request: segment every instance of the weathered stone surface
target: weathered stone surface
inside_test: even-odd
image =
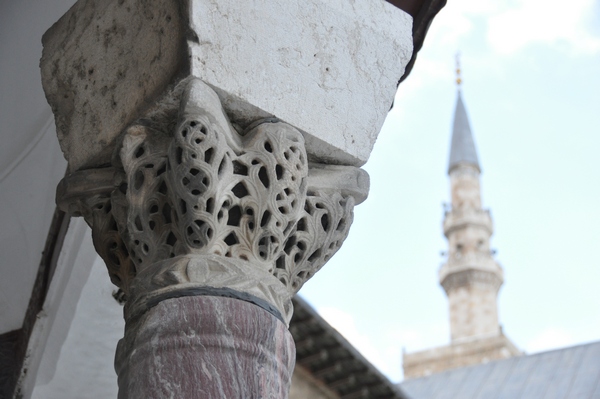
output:
[[[147,312],[140,320],[127,325],[125,337],[118,345],[116,367],[119,377],[119,399],[147,398],[151,399],[174,398],[267,398],[278,399],[287,398],[295,361],[295,349],[292,337],[284,324],[269,313],[252,304],[237,299],[198,296],[165,300]]]
[[[398,81],[412,53],[412,18],[407,14],[382,0],[333,1],[311,0],[277,2],[266,0],[248,2],[212,0],[192,0],[190,25],[198,40],[190,42],[193,74],[203,79],[216,89],[233,121],[243,126],[260,116],[274,115],[304,132],[309,155],[329,162],[360,166],[367,160],[378,133],[391,106]]]
[[[109,161],[114,141],[129,123],[142,116],[177,78],[185,74],[186,66],[184,24],[178,1],[92,0],[79,0],[43,37],[44,50],[40,64],[44,91],[54,113],[60,144],[72,171],[87,165],[99,165]]]
[[[167,98],[177,83],[191,74],[202,79],[214,88],[232,122],[244,128],[258,119],[275,116],[300,130],[305,136],[307,153],[311,159],[337,164],[360,165],[366,162],[384,119],[392,103],[398,81],[412,53],[412,17],[382,0],[331,1],[319,0],[275,2],[264,0],[249,2],[205,0],[150,0],[143,2],[131,0],[81,0],[44,35],[44,51],[41,63],[44,89],[56,116],[58,134],[71,171],[107,164],[116,139],[128,125],[156,111],[156,103],[161,98]]]
[[[493,334],[498,334],[500,328],[498,324],[498,315],[497,298],[498,290],[502,281],[493,274],[475,270],[470,270],[463,272],[451,274],[446,280],[444,286],[448,296],[451,332],[452,341]]]

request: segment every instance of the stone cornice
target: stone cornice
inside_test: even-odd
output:
[[[449,258],[447,262],[442,265],[439,270],[439,280],[442,281],[447,275],[461,271],[474,269],[475,270],[480,270],[496,274],[503,280],[503,269],[493,258],[491,254],[487,253],[469,253],[461,256],[460,258],[454,257]]]

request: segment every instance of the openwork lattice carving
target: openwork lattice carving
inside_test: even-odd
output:
[[[89,196],[90,181],[84,184],[74,182],[75,177],[67,178],[63,188],[67,202],[85,216],[93,229],[95,247],[107,264],[113,282],[137,302],[131,306],[143,307],[141,301],[166,290],[197,285],[238,290],[252,294],[274,305],[287,319],[290,315],[290,297],[339,249],[349,230],[356,198],[366,196],[364,172],[357,168],[318,166],[318,177],[312,178],[301,132],[282,122],[260,124],[241,136],[231,127],[222,113],[198,103],[197,98],[208,98],[220,105],[215,93],[196,79],[184,93],[178,124],[174,132],[164,132],[140,125],[130,127],[125,133],[114,163],[112,188]],[[354,188],[344,187],[349,175]]]

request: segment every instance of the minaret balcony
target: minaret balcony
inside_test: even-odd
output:
[[[472,253],[470,254],[466,254],[459,257],[450,257],[441,267],[439,271],[439,280],[442,285],[445,279],[452,274],[463,272],[470,270],[474,270],[492,273],[502,282],[503,280],[503,271],[500,265],[492,258],[491,254],[485,253]]]
[[[477,226],[486,229],[490,235],[493,233],[493,224],[490,213],[488,209],[455,209],[453,208],[445,213],[445,218],[443,222],[443,228],[444,234],[447,238],[454,231],[470,226]]]

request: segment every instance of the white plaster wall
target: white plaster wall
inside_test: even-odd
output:
[[[122,308],[111,295],[117,289],[109,280],[108,273],[102,260],[96,256],[88,281],[83,288],[67,337],[60,349],[60,354],[52,369],[53,373],[51,379],[38,378],[32,397],[36,399],[100,399],[117,398],[117,380],[113,365],[116,346],[119,339],[123,336],[124,326]]]
[[[88,279],[93,262],[97,255],[93,248],[90,229],[82,219],[71,219],[69,226],[50,286],[42,309],[39,313],[29,340],[24,364],[19,383],[19,397],[29,398],[35,384],[41,381],[48,381],[52,379],[61,348],[69,331],[82,290]]]
[[[325,386],[325,384],[317,380],[305,369],[302,366],[296,365],[292,378],[292,382],[289,395],[289,399],[338,399],[340,395],[338,395]]]
[[[41,36],[74,2],[74,0],[59,0],[29,1],[2,0],[0,4],[0,138],[0,223],[0,253],[2,278],[0,282],[0,334],[21,327],[41,257],[54,209],[54,194],[56,185],[64,173],[66,165],[55,137],[52,114],[42,91],[39,68],[39,59],[41,55]]]
[[[32,287],[39,267],[42,254],[55,207],[54,202],[54,193],[56,185],[64,173],[66,165],[58,146],[53,127],[48,125],[46,129],[38,133],[30,148],[26,148],[15,161],[20,161],[11,169],[3,169],[0,182],[0,226],[0,253],[2,277],[0,281],[0,333],[20,328],[30,299]],[[7,158],[0,158],[0,162]]]

